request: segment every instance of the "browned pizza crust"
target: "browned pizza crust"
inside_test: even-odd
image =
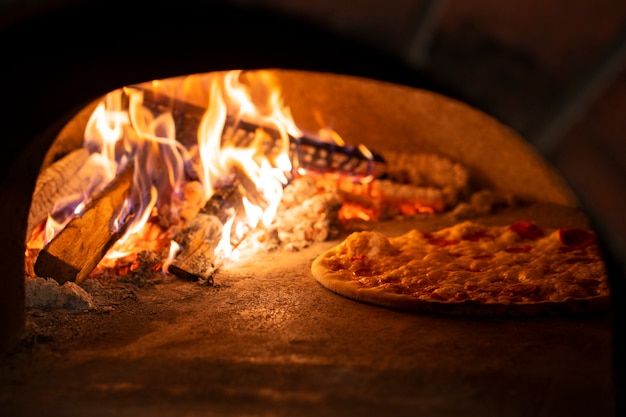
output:
[[[388,238],[377,232],[358,232],[316,258],[312,265],[312,274],[318,282],[331,291],[351,299],[389,308],[418,312],[457,315],[498,317],[551,315],[608,311],[610,302],[607,279],[595,240],[589,241],[595,235],[591,231],[576,229],[541,229],[542,236],[526,235],[527,229],[512,231],[519,223],[507,226],[488,226],[463,222],[432,233],[414,230],[398,237]],[[571,230],[576,240],[583,236],[587,241],[566,241]],[[531,223],[520,223],[525,227],[537,225]],[[545,276],[538,276],[536,271],[545,271]],[[502,264],[495,267],[488,262]],[[463,234],[472,238],[462,239]]]

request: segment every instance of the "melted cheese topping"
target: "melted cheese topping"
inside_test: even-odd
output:
[[[343,278],[355,282],[366,288],[377,288],[381,291],[412,296],[421,299],[454,302],[473,300],[485,303],[539,302],[544,301],[560,302],[572,298],[576,299],[608,295],[609,291],[605,268],[593,232],[576,229],[543,230],[531,222],[523,221],[509,226],[488,226],[466,222],[431,233],[413,230],[399,237],[387,237],[378,232],[366,231],[351,234],[326,261],[333,271],[340,272]]]

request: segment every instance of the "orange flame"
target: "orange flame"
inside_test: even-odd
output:
[[[302,134],[295,124],[287,107],[283,105],[279,87],[269,72],[257,71],[249,73],[231,71],[220,73],[197,74],[125,87],[108,93],[97,106],[86,126],[83,146],[90,151],[89,164],[93,179],[83,194],[59,201],[46,225],[45,243],[49,242],[96,195],[120,172],[132,163],[134,171],[132,188],[127,201],[112,221],[111,230],[120,230],[124,224],[126,232],[105,256],[105,262],[137,252],[145,247],[146,234],[161,239],[168,234],[149,231],[164,216],[171,225],[180,220],[179,211],[184,198],[183,188],[187,181],[200,181],[203,192],[203,201],[207,201],[216,189],[239,178],[245,189],[242,205],[245,209],[245,216],[232,217],[225,223],[222,241],[216,249],[222,257],[231,256],[234,242],[259,224],[269,224],[273,219],[292,168],[289,156],[289,135],[297,137]],[[177,138],[177,127],[172,106],[156,106],[144,100],[148,94],[201,106],[205,109],[198,128],[196,140],[185,146]],[[259,128],[243,138],[235,131],[241,122],[264,127],[277,134],[271,135]],[[164,264],[170,264],[179,248],[165,244],[171,249]],[[224,126],[231,126],[231,133]]]
[[[249,82],[245,85],[241,80],[242,71],[233,71],[213,78],[210,86],[209,105],[198,130],[198,146],[200,158],[200,176],[207,198],[213,194],[215,184],[223,183],[224,179],[234,175],[242,176],[247,184],[252,184],[253,189],[247,189],[248,196],[244,196],[243,201],[246,216],[235,224],[233,219],[225,224],[221,241],[216,250],[217,254],[222,257],[230,257],[232,250],[231,240],[238,241],[250,230],[256,228],[259,223],[267,225],[273,220],[282,196],[282,191],[288,180],[286,174],[292,169],[289,157],[289,134],[301,135],[290,115],[289,110],[282,105],[277,84],[270,79],[268,73],[246,74]],[[279,136],[277,142],[261,129],[255,129],[251,141],[243,140],[234,133],[224,135],[223,129],[229,116],[235,126],[244,121],[255,125],[269,127],[278,132]],[[259,87],[269,87],[269,91],[259,91]]]

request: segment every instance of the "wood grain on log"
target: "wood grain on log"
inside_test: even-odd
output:
[[[81,169],[85,164],[89,157],[88,149],[80,148],[71,152],[59,160],[46,167],[40,174],[37,180],[33,196],[28,218],[26,240],[28,240],[35,226],[46,219],[53,208],[55,203],[65,197],[81,192],[86,181],[88,181],[87,174],[81,175]]]
[[[125,200],[129,196],[133,180],[134,167],[130,163],[98,196],[88,204],[82,216],[72,219],[39,253],[35,266],[35,273],[41,277],[50,277],[62,284],[68,281],[75,281],[80,283],[94,269],[110,248],[125,232],[125,227],[131,219],[128,215],[122,227],[115,231],[111,230],[111,221],[117,215]]]

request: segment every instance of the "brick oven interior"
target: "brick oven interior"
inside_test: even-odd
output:
[[[623,391],[623,358],[614,354],[616,343],[623,343],[612,316],[519,320],[484,320],[412,316],[384,309],[372,317],[370,308],[324,294],[315,295],[315,282],[308,283],[306,298],[298,294],[303,289],[286,278],[287,285],[274,293],[262,291],[267,282],[253,279],[254,264],[224,278],[224,290],[207,293],[195,286],[167,288],[153,295],[120,288],[116,302],[93,313],[27,311],[26,327],[16,344],[3,355],[0,377],[0,412],[7,415],[209,415],[416,415],[533,415],[606,416],[619,415],[619,393]],[[362,73],[418,86],[431,87],[472,105],[516,130],[565,176],[604,235],[613,255],[623,260],[626,253],[626,144],[622,110],[626,105],[626,4],[616,1],[493,1],[363,0],[341,3],[333,1],[242,0],[219,2],[243,10],[269,11],[371,51],[373,56],[389,59],[397,79],[385,71],[385,62],[375,62]],[[172,75],[179,67],[170,63],[180,57],[170,55],[159,70],[137,62],[128,72],[112,70],[92,93],[73,103],[60,96],[58,107],[65,109],[46,122],[51,131],[91,99],[128,81],[144,81],[143,74]],[[42,18],[66,7],[88,4],[90,0],[33,1],[25,5],[3,0],[0,26],[9,34],[25,20]],[[27,59],[32,75],[71,59],[79,43],[71,36],[69,45],[57,51],[62,57],[27,58],[28,51],[15,52],[18,39],[0,39],[13,56]],[[38,90],[63,95],[63,70],[56,67],[55,76],[34,81]],[[233,54],[216,68],[207,60],[188,65],[183,71],[213,70],[246,61]],[[23,105],[18,124],[29,134],[42,134],[28,130],[29,101],[16,101]],[[28,150],[28,144],[8,143],[2,166],[10,165],[12,152]],[[353,346],[350,339],[363,337],[373,331],[371,345]],[[237,305],[222,295],[234,286],[243,303]],[[351,329],[353,319],[340,316],[349,311],[365,328]],[[289,266],[278,263],[277,273],[289,277]],[[354,64],[335,62],[336,68],[354,71]],[[238,363],[225,350],[239,348]],[[173,37],[155,30],[147,38]],[[209,303],[210,318],[197,315]],[[292,320],[295,314],[308,314],[307,320]],[[256,61],[271,64],[270,55]],[[9,64],[2,74],[14,75]],[[229,337],[229,343],[220,348],[221,339]],[[8,90],[16,95],[20,87],[11,86]],[[1,284],[0,290],[11,290],[11,285]],[[33,110],[47,107],[33,102]],[[96,26],[106,31],[106,21]],[[42,43],[46,33],[36,33]],[[327,387],[342,387],[329,393]],[[9,132],[9,138],[23,136]],[[268,304],[282,308],[265,309]]]

